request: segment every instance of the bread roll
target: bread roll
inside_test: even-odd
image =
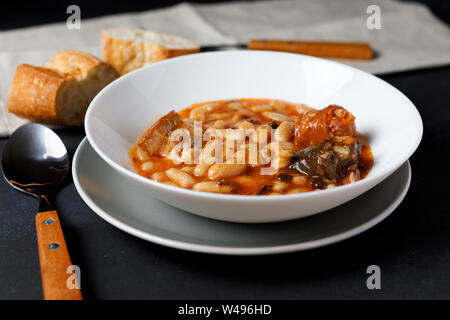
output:
[[[97,93],[109,83],[118,77],[116,71],[110,66],[97,58],[85,53],[73,50],[65,50],[56,54],[50,62],[44,67],[40,67],[24,64],[18,65],[9,91],[8,106],[9,111],[20,117],[39,122],[69,125],[82,125],[85,113],[90,103]]]
[[[103,58],[106,62],[112,65],[120,75],[124,74],[149,64],[169,58],[182,55],[200,52],[200,47],[195,43],[188,39],[172,35],[158,33],[137,28],[128,28],[116,27],[112,28],[103,29],[101,35]]]

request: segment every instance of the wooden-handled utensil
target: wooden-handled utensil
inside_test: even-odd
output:
[[[202,51],[211,51],[229,49],[267,50],[288,52],[328,58],[352,59],[365,60],[369,60],[373,58],[373,51],[370,45],[366,43],[354,42],[336,42],[314,41],[297,41],[275,40],[270,40],[252,39],[247,44],[229,45],[207,46],[201,48]]]
[[[82,296],[78,284],[67,279],[72,275],[68,271],[72,265],[58,216],[51,204],[49,196],[64,179],[69,171],[69,160],[65,146],[58,136],[51,130],[43,125],[35,124],[26,124],[18,129],[11,135],[4,148],[2,158],[2,164],[4,176],[8,182],[16,189],[38,198],[40,202],[39,212],[36,216],[36,225],[41,273],[44,296],[46,300],[81,300]]]

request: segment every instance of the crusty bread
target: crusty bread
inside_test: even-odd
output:
[[[169,58],[182,55],[200,52],[200,47],[195,43],[188,39],[172,35],[158,33],[137,28],[128,28],[117,27],[103,29],[101,35],[103,58],[106,62],[112,65],[120,75],[124,74],[149,64]]]
[[[65,50],[56,54],[44,68],[25,64],[18,65],[9,91],[8,106],[9,111],[21,117],[40,122],[70,125],[82,125],[85,113],[91,101],[99,91],[109,83],[118,77],[116,71],[110,66],[97,58],[85,53],[73,50]]]

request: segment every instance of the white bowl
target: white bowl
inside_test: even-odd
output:
[[[344,203],[367,191],[382,181],[402,165],[416,149],[421,139],[423,128],[420,115],[410,100],[394,87],[374,76],[356,69],[330,61],[302,55],[264,51],[227,51],[193,54],[156,63],[125,75],[104,88],[93,100],[86,115],[85,124],[86,134],[91,145],[101,157],[126,179],[138,185],[143,197],[152,196],[183,210],[214,219],[239,222],[272,222],[300,218],[324,211]],[[196,102],[235,98],[271,98],[303,103],[319,109],[331,104],[342,105],[356,116],[356,128],[368,138],[374,157],[374,165],[368,176],[358,182],[326,190],[297,194],[273,196],[250,196],[204,193],[162,184],[143,177],[134,172],[128,154],[129,149],[152,121],[172,110],[180,110]],[[152,207],[147,211],[152,214]]]

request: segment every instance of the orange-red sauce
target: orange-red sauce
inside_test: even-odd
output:
[[[232,177],[228,177],[219,182],[234,186],[232,193],[244,195],[281,194],[305,192],[316,190],[312,185],[310,177],[299,173],[287,167],[278,169],[278,173],[271,175],[261,175],[261,167],[253,167],[249,165],[243,174]],[[232,120],[234,115],[238,113],[242,113],[242,119],[249,118],[255,127],[274,121],[274,120],[266,117],[260,112],[254,112],[250,110],[251,107],[259,105],[271,104],[274,100],[266,99],[238,99],[231,101],[211,101],[220,103],[220,107],[214,110],[213,114],[230,113],[229,117],[223,120],[229,129],[235,124]],[[170,168],[174,168],[181,169],[187,167],[195,168],[196,164],[174,164],[171,160],[160,155],[153,155],[144,161],[140,160],[137,154],[136,146],[130,150],[130,156],[133,166],[137,173],[150,179],[155,172],[159,172],[163,173]],[[360,179],[366,177],[373,165],[373,157],[370,147],[365,138],[361,136],[359,140],[362,146],[359,165]],[[273,112],[279,112],[290,117],[294,122],[300,115],[299,111],[306,106],[298,104],[278,101],[278,108],[273,110]],[[185,109],[178,112],[183,119],[189,118],[191,110],[211,102],[196,103]],[[275,191],[273,186],[277,181],[287,183],[287,187],[280,191]],[[153,164],[153,169],[150,171],[143,171],[142,164],[150,160]],[[211,181],[208,176],[198,177],[192,174],[190,175],[195,179],[195,183],[207,181]],[[202,126],[204,130],[212,126],[216,120],[202,121]],[[243,106],[237,110],[230,110],[229,104],[238,102]],[[169,178],[160,182],[172,184]],[[291,178],[288,182],[284,174],[288,174]],[[275,121],[278,125],[281,121]],[[203,141],[203,146],[207,143]]]

